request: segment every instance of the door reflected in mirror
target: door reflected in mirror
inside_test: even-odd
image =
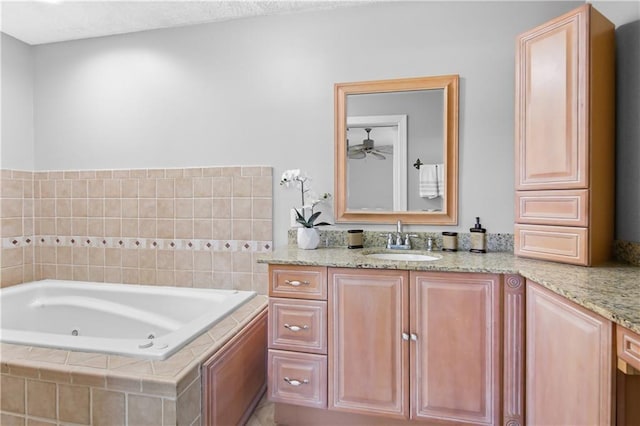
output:
[[[336,106],[336,220],[340,222],[369,222],[392,223],[398,220],[408,223],[435,224],[457,224],[458,75],[448,76],[335,84]]]

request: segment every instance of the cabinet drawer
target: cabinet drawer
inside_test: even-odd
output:
[[[530,224],[557,225],[585,227],[588,225],[588,190],[558,190],[556,191],[517,191],[515,203],[517,223]]]
[[[273,297],[284,297],[308,299],[326,300],[327,292],[327,267],[300,266],[290,265],[269,265],[270,277],[270,291],[269,295]]]
[[[621,326],[617,325],[616,327],[617,331],[617,356],[626,362],[637,370],[640,370],[640,335],[637,334]]]
[[[518,256],[583,265],[588,265],[588,233],[586,228],[515,224],[514,248],[515,254]]]
[[[270,401],[319,408],[327,408],[327,358],[323,355],[306,354],[274,350],[269,350],[268,359],[268,381],[269,397]]]
[[[326,328],[327,318],[327,301],[311,301],[290,299],[270,298],[269,303],[269,348],[276,349],[299,351],[322,354],[326,354],[327,344],[327,332]]]

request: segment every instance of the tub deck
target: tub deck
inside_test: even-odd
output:
[[[104,401],[121,408],[121,414],[130,416],[121,424],[137,424],[130,418],[139,410],[142,415],[147,415],[147,421],[161,420],[159,424],[200,424],[201,365],[256,317],[266,309],[268,298],[263,295],[257,295],[166,360],[148,360],[124,356],[62,350],[0,343],[0,358],[2,378],[3,396],[22,392],[28,396],[21,401],[12,399],[6,409],[3,401],[3,419],[0,423],[21,418],[47,419],[41,415],[29,414],[28,394],[24,389],[43,382],[48,386],[55,386],[53,395],[72,392],[87,394],[86,404],[94,404],[88,412],[95,416],[98,404]],[[156,411],[148,409],[148,403],[160,407],[161,417],[149,419]],[[58,412],[63,413],[65,407],[58,407]],[[114,413],[116,419],[120,412],[116,409]],[[143,399],[147,405],[139,405]],[[84,424],[97,424],[92,421]]]

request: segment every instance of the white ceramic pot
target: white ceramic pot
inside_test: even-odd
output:
[[[314,228],[308,228],[302,227],[297,229],[297,243],[299,248],[307,250],[315,249],[318,247],[320,240],[318,231]]]

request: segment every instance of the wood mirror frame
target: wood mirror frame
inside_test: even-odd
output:
[[[447,225],[456,225],[458,213],[458,129],[459,75],[438,76],[334,84],[335,115],[335,217],[337,222],[395,223],[399,220],[406,224]],[[444,89],[444,106],[443,110],[444,126],[444,136],[443,158],[445,165],[445,192],[443,196],[442,211],[431,212],[419,211],[347,211],[347,143],[346,138],[347,108],[347,95],[352,94],[366,94],[428,90],[431,89]]]

